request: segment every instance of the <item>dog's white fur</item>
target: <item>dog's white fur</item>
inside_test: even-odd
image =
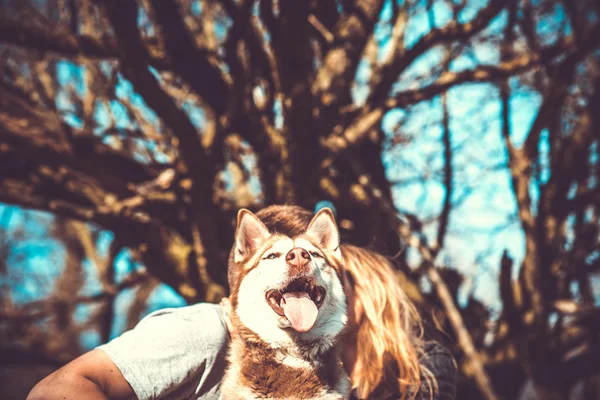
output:
[[[260,338],[274,347],[288,347],[294,344],[288,332],[283,329],[292,327],[290,323],[286,318],[274,313],[272,308],[265,300],[265,294],[271,289],[283,287],[289,278],[284,257],[286,253],[295,247],[301,247],[310,253],[321,251],[307,240],[286,238],[277,241],[263,253],[280,252],[282,256],[273,260],[261,260],[258,266],[248,273],[242,282],[239,290],[237,312],[244,325],[256,333]],[[301,333],[295,332],[303,342],[322,342],[316,345],[324,350],[332,345],[328,343],[339,334],[347,323],[346,310],[346,302],[342,285],[335,272],[322,258],[314,257],[310,264],[311,272],[316,278],[317,285],[324,287],[327,291],[323,304],[319,310],[319,315],[312,329],[307,332]]]
[[[283,237],[266,248],[260,248],[260,243],[271,236],[265,226],[253,216],[242,216],[236,240],[237,250],[235,254],[237,263],[244,257],[244,246],[248,246],[247,240],[254,241],[251,245],[259,247],[250,262],[259,264],[243,278],[238,291],[238,302],[236,311],[242,323],[257,334],[264,341],[274,348],[283,348],[293,356],[296,343],[290,335],[291,323],[283,316],[277,315],[266,301],[265,296],[268,290],[282,288],[290,278],[284,255],[297,246],[311,253],[310,272],[316,279],[316,285],[326,288],[326,296],[319,310],[318,317],[312,329],[303,333],[291,332],[302,343],[310,343],[315,354],[326,350],[333,345],[333,341],[341,332],[347,323],[346,302],[342,284],[335,271],[326,261],[322,253],[327,252],[329,257],[334,257],[340,260],[339,239],[337,228],[329,216],[322,213],[315,216],[306,233],[306,237],[291,238]],[[275,259],[268,259],[263,256],[271,253],[278,253],[282,255]],[[321,244],[321,249],[310,241]],[[322,256],[312,256],[318,253]]]

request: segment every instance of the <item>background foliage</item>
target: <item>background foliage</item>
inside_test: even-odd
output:
[[[270,204],[295,203],[311,209],[327,200],[335,205],[344,241],[376,249],[395,260],[399,282],[430,322],[442,330],[460,365],[459,398],[598,399],[600,264],[599,208],[600,56],[600,3],[596,0],[310,0],[176,0],[0,0],[0,382],[9,397],[22,398],[35,381],[58,366],[131,327],[150,310],[200,301],[217,301],[226,294],[225,269],[237,208],[257,209]]]

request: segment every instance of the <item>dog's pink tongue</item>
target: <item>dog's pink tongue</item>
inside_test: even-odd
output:
[[[283,308],[285,315],[292,325],[295,330],[299,332],[306,332],[312,328],[318,316],[318,310],[316,304],[312,301],[307,293],[303,292],[290,292],[283,294],[283,300],[281,303],[281,307]]]

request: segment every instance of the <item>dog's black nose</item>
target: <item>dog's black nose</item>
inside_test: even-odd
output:
[[[302,248],[297,247],[292,249],[287,253],[285,258],[288,263],[295,266],[299,267],[303,266],[309,262],[311,258],[310,255],[306,250]]]

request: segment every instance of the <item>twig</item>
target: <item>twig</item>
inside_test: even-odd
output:
[[[322,36],[326,41],[326,42],[330,44],[334,41],[334,36],[319,20],[313,13],[308,16],[308,20],[311,24]]]

